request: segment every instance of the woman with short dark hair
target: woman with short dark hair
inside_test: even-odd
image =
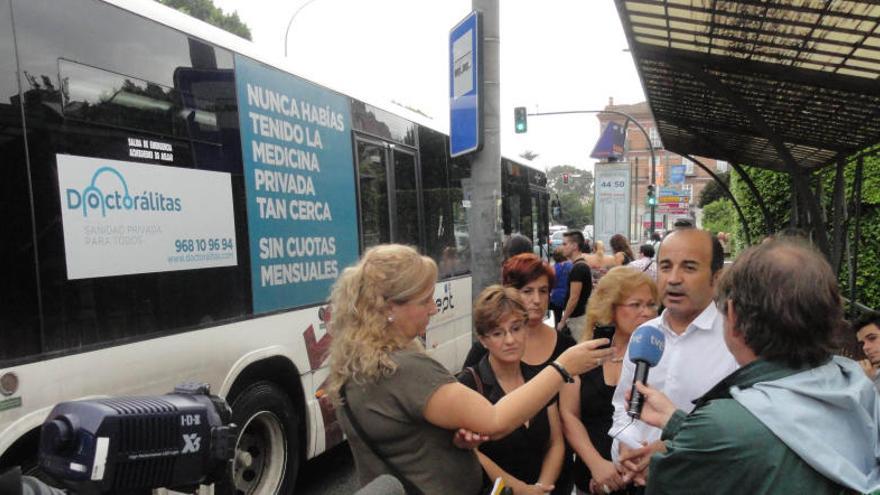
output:
[[[489,351],[475,367],[469,367],[458,374],[459,381],[478,392],[494,404],[534,376],[536,370],[520,361],[527,346],[526,324],[530,316],[516,289],[494,285],[484,289],[474,305],[474,325],[479,341]],[[544,494],[552,490],[560,473],[565,447],[557,405],[552,401],[528,421],[502,439],[483,443],[479,448],[477,454],[483,468],[492,479],[499,477],[518,494]]]

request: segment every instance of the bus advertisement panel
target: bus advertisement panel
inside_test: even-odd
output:
[[[237,89],[246,189],[254,313],[260,313],[320,303],[328,298],[330,288],[342,269],[358,259],[357,224],[355,195],[340,192],[355,190],[350,128],[351,119],[348,99],[289,74],[270,69],[243,56],[236,56]]]
[[[58,154],[57,162],[67,273],[70,280],[77,279],[236,265],[235,232],[230,174],[225,173]]]

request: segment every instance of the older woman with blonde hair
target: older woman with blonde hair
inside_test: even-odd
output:
[[[566,439],[576,452],[577,459],[574,469],[575,483],[580,494],[590,493],[603,494],[616,493],[627,494],[633,489],[624,478],[621,470],[610,461],[612,438],[607,434],[611,427],[613,414],[612,397],[620,376],[623,357],[632,334],[637,327],[655,317],[657,313],[658,290],[652,279],[644,273],[625,267],[614,267],[598,283],[589,301],[586,316],[586,327],[583,333],[585,339],[592,339],[597,327],[614,327],[611,346],[613,358],[607,361],[601,366],[580,375],[573,384],[564,387],[560,397],[560,410]]]
[[[426,331],[431,316],[438,312],[433,296],[438,268],[432,259],[420,255],[413,248],[400,245],[380,245],[368,250],[356,265],[346,268],[334,286],[331,296],[332,306],[329,393],[337,405],[340,422],[349,440],[361,482],[366,483],[381,474],[394,474],[411,493],[451,493],[477,495],[483,487],[483,475],[474,451],[460,448],[452,443],[453,434],[458,428],[482,434],[492,439],[502,438],[530,419],[554,397],[570,374],[578,375],[598,366],[611,354],[609,349],[596,349],[608,340],[589,341],[572,347],[529,381],[507,394],[494,405],[477,392],[461,384],[439,363],[426,354],[417,337]]]

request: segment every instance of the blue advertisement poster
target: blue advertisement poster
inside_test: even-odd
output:
[[[669,184],[684,184],[685,182],[686,165],[672,165],[670,167]]]
[[[352,153],[350,106],[346,97],[326,90],[294,76],[274,70],[241,56],[236,56],[236,80],[246,191],[254,312],[259,313],[324,302],[328,299],[331,286],[344,267],[356,261],[358,254],[354,170]]]

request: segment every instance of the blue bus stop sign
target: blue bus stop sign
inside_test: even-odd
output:
[[[482,147],[482,122],[480,94],[482,79],[481,43],[482,39],[481,18],[479,11],[473,11],[453,28],[450,33],[449,57],[450,73],[450,155],[454,157],[477,151]]]

